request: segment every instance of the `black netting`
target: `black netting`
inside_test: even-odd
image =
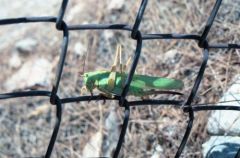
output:
[[[46,96],[50,98],[51,105],[56,105],[56,123],[46,152],[45,157],[50,157],[53,149],[60,125],[62,114],[62,104],[77,102],[96,100],[115,100],[119,101],[119,105],[125,108],[124,120],[118,143],[113,157],[118,157],[124,139],[129,119],[131,106],[144,105],[162,105],[160,104],[169,105],[175,105],[179,107],[182,107],[183,111],[189,114],[189,119],[185,134],[175,156],[179,158],[186,144],[192,128],[194,117],[194,112],[205,110],[236,110],[240,111],[240,108],[235,106],[223,106],[209,105],[205,106],[201,105],[191,105],[197,92],[202,79],[203,78],[208,59],[209,49],[213,48],[218,49],[240,49],[240,44],[216,44],[208,43],[207,38],[216,15],[221,5],[222,0],[216,0],[215,6],[214,6],[208,19],[203,32],[201,35],[195,34],[161,34],[157,33],[151,34],[144,34],[139,30],[139,26],[143,17],[145,8],[147,7],[148,0],[143,0],[139,8],[134,25],[116,24],[93,24],[73,25],[65,23],[63,19],[68,2],[68,0],[63,0],[59,13],[57,17],[25,17],[5,19],[0,19],[0,25],[6,25],[22,23],[28,23],[49,22],[56,23],[56,29],[63,32],[63,36],[61,52],[54,83],[51,91],[37,91],[19,92],[0,94],[0,99],[8,99],[20,97]],[[69,31],[80,30],[99,30],[97,29],[130,31],[132,40],[136,40],[137,43],[134,58],[121,96],[116,96],[110,99],[103,96],[82,96],[70,98],[60,98],[58,95],[58,89],[66,57],[69,38]],[[201,65],[196,79],[190,94],[186,101],[180,100],[151,100],[129,101],[126,98],[129,88],[132,79],[141,53],[142,44],[143,40],[152,40],[155,39],[160,39],[193,40],[197,42],[199,47],[203,49],[203,56]],[[235,157],[240,157],[240,149]]]

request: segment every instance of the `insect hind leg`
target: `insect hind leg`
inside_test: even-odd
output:
[[[132,60],[131,56],[127,61],[126,64],[123,65],[123,72],[126,72],[127,68],[129,67],[130,63]]]
[[[116,71],[118,62],[119,54],[121,51],[121,45],[117,45],[115,56],[114,62],[111,68],[111,70],[110,74],[108,78],[108,85],[109,89],[113,89],[115,85],[116,77]]]

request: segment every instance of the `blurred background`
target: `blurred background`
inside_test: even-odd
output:
[[[54,23],[31,23],[27,24],[6,25],[0,27],[0,68],[1,72],[0,79],[0,87],[1,93],[34,89],[51,91],[61,48],[62,32],[56,31]],[[123,119],[123,109],[119,107],[117,102],[109,101],[105,103],[93,101],[89,103],[73,103],[64,105],[62,122],[52,157],[86,157],[111,156],[117,143]],[[47,97],[36,97],[6,100],[0,100],[0,157],[12,157],[41,156],[45,153],[54,125],[55,107],[51,106]],[[161,158],[174,157],[186,129],[188,114],[183,113],[182,109],[171,106],[149,106],[132,107],[129,124],[124,143],[119,157],[141,157]],[[99,70],[110,70],[114,57],[117,44],[121,44],[123,48],[123,62],[133,56],[136,46],[136,42],[130,38],[129,32],[123,31],[101,30],[71,31],[68,52],[58,94],[61,98],[79,96],[83,84],[81,75],[86,55],[85,72]],[[149,40],[143,42],[142,52],[136,72],[142,74],[180,79],[184,82],[183,99],[188,98],[202,60],[202,51],[194,40]],[[184,0],[180,1],[172,0],[150,0],[147,5],[143,19],[139,29],[144,33],[172,33],[201,34],[216,0]],[[90,0],[86,1],[70,0],[63,20],[68,24],[88,24],[97,23],[105,24],[113,23],[133,25],[141,1],[111,0]],[[210,54],[207,69],[195,100],[193,104],[208,103],[216,103],[236,80],[239,73],[240,55],[239,50],[232,50],[210,49]],[[223,0],[222,4],[214,22],[208,38],[210,43],[239,43],[240,0]],[[22,0],[17,1],[9,0],[0,0],[0,19],[30,16],[57,16],[62,1]],[[181,157],[203,157],[202,150],[202,144],[211,138],[206,126],[211,112],[205,111],[196,113],[192,132]],[[164,96],[156,95],[149,98],[172,99],[179,99],[175,96]],[[128,97],[132,100],[139,99],[135,97]]]

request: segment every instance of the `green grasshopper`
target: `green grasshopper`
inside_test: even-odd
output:
[[[126,79],[128,74],[125,72],[128,65],[130,64],[131,59],[130,57],[124,66],[122,63],[122,52],[121,45],[117,45],[116,53],[114,61],[114,63],[112,66],[110,71],[97,71],[84,73],[83,78],[84,76],[84,82],[85,86],[83,87],[81,91],[86,90],[90,92],[92,96],[93,95],[93,91],[95,88],[102,92],[101,95],[105,96],[106,97],[111,98],[115,95],[120,96],[122,93]],[[182,89],[184,85],[182,81],[180,80],[166,78],[160,77],[156,77],[144,75],[134,74],[133,78],[130,84],[128,95],[131,95],[141,97],[148,96],[154,94],[166,93],[171,94],[182,95],[182,93],[177,92],[168,90]],[[117,72],[118,60],[119,62],[120,72]]]

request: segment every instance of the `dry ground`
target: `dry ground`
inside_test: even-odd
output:
[[[39,106],[49,105],[48,98],[37,97],[39,98],[28,98],[7,100],[0,103],[0,157],[18,157],[43,155],[46,149],[53,126],[55,107],[49,108],[41,114],[32,116],[32,112]],[[181,109],[167,106],[148,106],[131,108],[131,113],[129,126],[121,152],[122,157],[151,157],[158,143],[163,149],[161,157],[173,157],[184,133],[187,121],[187,115],[183,113]],[[67,58],[60,86],[59,93],[61,97],[79,96],[82,85],[82,79],[78,73],[82,71],[83,57],[74,53],[74,47],[76,43],[81,42],[84,48],[83,54],[88,53],[85,71],[92,71],[102,69],[109,69],[113,61],[115,48],[118,43],[123,44],[124,61],[135,52],[136,42],[129,38],[129,32],[119,31],[79,31],[71,32]],[[202,51],[195,41],[185,40],[154,40],[143,42],[142,54],[137,69],[137,73],[176,78],[184,81],[185,86],[182,92],[186,94],[184,98],[188,96],[202,60]],[[118,107],[116,102],[108,102],[104,105],[100,102],[66,104],[64,108],[62,123],[52,157],[81,157],[83,148],[89,140],[103,125],[100,118],[105,119],[114,106],[120,121],[116,123],[121,124],[124,109]],[[185,0],[181,1],[170,0],[156,1],[150,0],[140,28],[143,33],[188,33],[201,34],[214,3],[214,0]],[[7,92],[3,85],[11,75],[19,70],[12,68],[8,64],[14,50],[15,43],[19,40],[30,37],[38,40],[38,47],[29,55],[20,56],[24,62],[36,58],[43,57],[51,61],[57,60],[60,50],[62,33],[55,30],[55,24],[18,24],[20,25],[0,26],[0,33],[1,72],[0,83],[1,93]],[[211,49],[208,65],[204,78],[194,103],[217,102],[223,93],[232,82],[234,75],[239,74],[240,52],[236,50],[225,50]],[[126,1],[122,7],[116,10],[108,9],[107,1],[92,0],[83,2],[72,0],[67,9],[65,19],[68,24],[97,23],[114,23],[133,24],[140,1]],[[240,33],[239,29],[240,11],[240,0],[224,0],[209,35],[209,43],[239,43]],[[0,18],[12,17],[46,15],[57,15],[60,2],[52,1],[49,7],[36,0],[36,4],[27,5],[29,1],[20,2],[0,0],[2,5]],[[183,157],[201,157],[201,144],[209,138],[206,129],[206,123],[209,112],[196,113],[193,129],[188,143],[183,152]],[[177,52],[173,57],[169,51]],[[51,85],[49,85],[45,90],[51,90]],[[52,73],[54,76],[56,65],[52,65],[55,67]],[[154,96],[160,98],[162,96]]]

